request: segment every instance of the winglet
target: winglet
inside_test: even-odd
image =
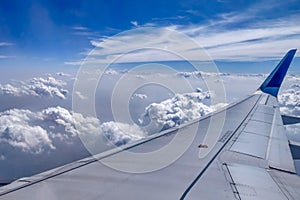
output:
[[[266,79],[260,87],[259,89],[264,92],[276,97],[280,88],[282,82],[284,78],[292,60],[297,50],[298,49],[293,49],[289,51],[279,63],[276,67]]]

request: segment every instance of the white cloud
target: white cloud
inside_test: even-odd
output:
[[[0,54],[0,59],[12,58],[10,57],[12,56],[1,55]]]
[[[109,75],[117,75],[120,73],[116,70],[112,69],[109,69],[105,71],[104,74]]]
[[[191,60],[210,60],[211,58],[199,54],[200,47],[204,48],[214,60],[233,61],[256,61],[279,60],[286,51],[292,48],[300,48],[300,26],[297,20],[299,15],[283,17],[272,21],[266,20],[256,24],[249,24],[249,26],[236,28],[228,28],[228,26],[246,21],[251,17],[250,13],[244,13],[241,17],[240,13],[229,13],[221,16],[217,19],[201,25],[176,25],[160,27],[156,26],[150,28],[145,25],[140,27],[147,27],[144,30],[137,28],[132,31],[122,33],[113,37],[103,37],[97,40],[91,40],[91,45],[96,48],[91,52],[84,52],[85,55],[89,55],[89,59],[66,63],[66,64],[79,65],[83,63],[102,63],[114,61],[115,62],[138,62],[157,61],[180,60],[184,58]],[[197,43],[192,44],[183,39],[174,39],[174,35],[170,34],[172,31],[184,33]],[[177,53],[172,55],[169,51]]]
[[[88,27],[82,26],[78,25],[80,26],[74,26],[70,27],[71,31],[73,32],[70,32],[74,35],[78,36],[82,36],[88,39],[96,37],[99,37],[99,34],[97,32],[91,31]]]
[[[201,15],[202,14],[198,11],[200,10],[190,9],[185,11],[187,12],[186,13],[197,16]]]
[[[101,124],[100,128],[103,135],[111,142],[115,145],[119,146],[127,143],[133,141],[138,140],[143,138],[147,135],[146,134],[139,126],[135,125],[131,125],[123,123],[114,122],[110,121],[112,122],[106,122],[102,124]]]
[[[57,72],[56,75],[60,76],[69,77],[72,75],[62,72]]]
[[[78,30],[83,31],[88,30],[88,28],[83,26],[72,26],[74,27],[70,27],[74,30]]]
[[[56,128],[61,127],[63,127],[65,132],[69,133],[69,136],[74,136],[78,134],[78,133],[75,126],[74,125],[76,122],[73,117],[73,114],[67,110],[61,107],[57,106],[58,107],[51,107],[43,110],[41,111],[43,112],[39,113],[42,117],[43,121],[53,122],[56,127]]]
[[[91,117],[85,117],[78,113],[73,113],[63,108],[59,107],[52,107],[42,111],[43,115],[43,122],[54,122],[55,128],[56,133],[53,134],[53,130],[51,131],[52,135],[57,135],[61,138],[65,137],[64,140],[66,139],[70,140],[74,137],[81,135],[83,136],[88,135],[92,135],[96,137],[101,137],[103,136],[107,138],[109,142],[110,142],[117,146],[122,145],[135,140],[140,139],[146,135],[137,125],[133,125],[116,122],[111,121],[107,122],[101,124],[97,118]],[[60,127],[68,134],[57,133]]]
[[[214,60],[242,61],[258,61],[279,59],[286,51],[292,48],[300,48],[300,25],[296,22],[299,16],[286,17],[270,21],[266,20],[256,24],[250,24],[246,27],[232,28],[227,27],[233,24],[237,24],[247,21],[252,16],[248,13],[240,14],[242,13],[231,13],[225,15],[218,20],[212,21],[208,24],[199,26],[178,26],[177,30],[181,31],[188,35],[197,41],[200,46],[204,47]]]
[[[139,62],[163,60],[180,60],[184,57],[194,59],[207,60],[210,58],[206,55],[193,51],[189,49],[199,47],[191,40],[182,40],[184,36],[173,30],[177,27],[164,27],[160,28],[152,28],[140,29],[138,28],[128,32],[124,32],[111,38],[107,37],[103,37],[97,40],[91,40],[92,46],[96,47],[93,51],[83,53],[90,56],[89,58],[78,62],[67,63],[78,65],[83,63],[88,64],[103,63],[118,62],[116,63],[129,62]]]
[[[210,99],[210,94],[207,92],[203,92],[199,90],[199,92],[180,94],[176,94],[173,98],[163,101],[159,103],[153,103],[146,107],[145,112],[140,120],[141,123],[144,124],[148,122],[154,123],[154,126],[161,128],[164,130],[169,128],[174,127],[179,125],[201,117],[215,110],[215,107],[210,107],[204,104],[203,101],[205,99]]]
[[[130,22],[133,26],[137,27],[139,25],[137,21],[132,21]]]
[[[22,151],[35,154],[39,154],[45,151],[48,151],[56,149],[56,143],[60,141],[71,142],[79,133],[75,126],[80,125],[89,126],[91,131],[93,127],[99,125],[99,123],[93,124],[89,118],[79,117],[77,118],[81,120],[74,120],[74,115],[66,109],[59,107],[51,107],[38,112],[34,112],[22,109],[14,109],[5,111],[0,113],[0,144],[4,144],[9,145],[17,149],[21,149]],[[81,134],[87,134],[86,132]]]
[[[30,85],[26,87],[25,85],[24,87],[26,91],[27,89],[27,92],[37,96],[54,96],[58,97],[62,99],[65,99],[68,92],[68,91],[62,88],[66,83],[60,80],[58,80],[50,76],[45,79],[43,78],[34,78],[30,81]]]
[[[13,45],[13,43],[5,42],[0,42],[0,46],[9,46]]]
[[[133,96],[133,98],[146,99],[149,97],[145,94],[135,93]]]
[[[292,84],[290,87],[292,88],[299,89],[300,88],[300,84]]]
[[[1,94],[9,95],[13,95],[18,96],[22,93],[22,89],[15,87],[10,84],[2,85],[0,83],[0,94],[3,93]]]
[[[5,47],[15,45],[13,43],[5,42],[0,42],[0,47]],[[3,55],[0,54],[0,59],[5,59],[14,57],[15,56]]]
[[[140,49],[154,46],[163,50],[174,50],[179,55],[185,57],[189,54],[188,59],[193,60],[199,60],[206,59],[199,56],[198,52],[200,47],[204,47],[214,60],[239,61],[255,61],[276,60],[280,59],[285,52],[292,48],[300,48],[300,26],[298,22],[300,15],[298,14],[287,15],[270,20],[259,20],[254,23],[252,19],[270,8],[275,10],[282,3],[274,2],[266,8],[260,4],[254,4],[254,6],[240,12],[223,13],[201,24],[185,25],[159,26],[159,22],[153,24],[153,27],[144,32],[135,28],[133,31],[114,36],[114,38],[104,37],[98,40],[91,40],[91,45],[98,48],[92,52],[92,54],[113,58],[121,58],[120,62],[130,62],[166,60],[181,60],[182,58],[166,54],[162,51],[160,52],[149,49],[144,51],[128,52],[133,49]],[[198,43],[199,47],[196,48],[178,40],[173,40],[170,30],[182,32]],[[144,27],[148,27],[148,24],[140,25],[135,21],[130,22],[135,26]],[[99,62],[104,61],[103,57],[100,60],[96,59],[88,61]],[[189,13],[196,14],[194,10],[188,10]],[[74,62],[71,64],[80,64],[80,62]],[[126,57],[122,56],[126,52]],[[240,26],[246,24],[248,26]],[[86,56],[89,53],[85,52]]]
[[[198,78],[202,77],[203,73],[202,71],[193,71],[191,72],[178,72],[177,75],[183,77],[188,78],[192,77],[194,78]]]
[[[289,89],[285,90],[278,96],[278,100],[280,105],[280,110],[283,114],[287,115],[300,116],[300,89],[298,85],[291,85],[293,86]]]
[[[75,94],[76,95],[82,100],[84,100],[88,98],[82,94],[80,93],[82,92],[76,91]]]
[[[33,154],[39,154],[48,151],[55,150],[62,141],[66,145],[75,145],[74,141],[78,140],[80,136],[87,136],[91,135],[95,138],[107,137],[108,141],[116,145],[122,145],[135,140],[140,139],[146,135],[138,126],[115,122],[106,122],[102,124],[100,122],[97,118],[91,117],[85,117],[78,113],[71,112],[61,107],[57,106],[58,107],[50,107],[39,112],[33,112],[29,110],[19,109],[12,109],[0,113],[0,146],[8,145],[14,148],[14,149]]]
[[[44,97],[42,96],[50,97],[57,97],[61,99],[66,99],[67,93],[68,95],[68,90],[67,90],[63,88],[66,84],[64,81],[56,79],[51,76],[46,77],[48,78],[41,78],[43,77],[35,78],[34,78],[25,82],[21,82],[17,85],[14,86],[10,84],[0,85],[0,94],[4,95],[21,96],[25,95],[30,96]]]
[[[183,71],[182,72],[178,72],[177,75],[178,76],[186,78],[193,78],[210,77],[244,77],[265,77],[268,75],[266,74],[247,74],[229,73],[219,73],[211,72],[195,71],[191,71],[187,72]]]
[[[8,144],[15,148],[19,148],[26,152],[37,153],[37,154],[42,152],[46,149],[55,149],[49,136],[46,131],[41,127],[37,125],[33,125],[30,123],[34,120],[38,120],[39,116],[32,112],[28,110],[21,110],[13,109],[0,113],[0,143]]]

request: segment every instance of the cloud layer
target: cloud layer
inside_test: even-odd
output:
[[[0,83],[0,95],[22,96],[26,96],[47,97],[57,97],[61,99],[66,99],[68,92],[69,91],[63,88],[66,84],[64,81],[56,79],[51,76],[49,76],[45,78],[40,77],[36,78],[33,78],[25,82],[18,82],[18,83],[14,85],[7,83],[9,84],[1,85]]]
[[[75,140],[78,140],[80,137],[91,136],[95,138],[105,137],[108,142],[118,146],[146,137],[149,130],[145,130],[136,125],[122,123],[113,121],[101,123],[97,118],[91,117],[85,117],[78,113],[74,113],[64,108],[58,106],[56,107],[50,107],[37,112],[24,109],[11,109],[0,113],[0,144],[29,153],[35,154],[39,154],[44,152],[56,150],[63,143],[73,145]],[[150,121],[155,122],[156,128],[161,126],[163,130],[172,127],[176,126],[201,117],[215,110],[217,106],[207,106],[203,101],[209,101],[211,95],[207,92],[203,92],[199,87],[196,92],[181,94],[177,94],[172,98],[166,100],[159,103],[153,103],[146,107],[145,112],[140,120],[143,125]],[[50,80],[52,85],[61,85],[63,84],[50,79],[46,82],[49,84]],[[138,94],[136,98],[144,98],[144,95]],[[42,81],[40,79],[34,79],[34,83]],[[156,130],[150,130],[151,133],[158,131]]]

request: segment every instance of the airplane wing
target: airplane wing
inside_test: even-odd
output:
[[[49,199],[144,199],[243,199],[249,199],[253,200],[260,199],[300,199],[300,178],[297,176],[288,140],[286,136],[276,97],[279,89],[296,50],[290,50],[256,92],[244,99],[189,124],[179,127],[180,132],[176,129],[171,129],[134,143],[88,158],[30,177],[20,179],[6,186],[0,188],[0,199],[28,199],[32,200]],[[101,163],[114,162],[115,166],[137,166],[142,169],[162,163],[163,159],[151,159],[146,162],[140,163],[125,156],[126,152],[143,152],[159,148],[170,143],[175,136],[184,144],[193,128],[197,128],[197,134],[181,157],[162,169],[145,173],[136,173],[122,172]],[[199,152],[209,146],[203,143],[204,133],[207,131],[211,118],[225,115],[225,120],[221,134],[209,153],[203,158],[199,158]],[[168,160],[168,152],[163,157]]]

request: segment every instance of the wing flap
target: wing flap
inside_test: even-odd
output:
[[[242,153],[256,157],[260,158],[265,159],[266,154],[268,146],[269,139],[268,137],[252,133],[246,132],[242,132],[238,139],[230,149],[231,151],[235,151],[241,153]]]
[[[238,196],[243,200],[257,200],[264,199],[281,200],[286,199],[285,195],[281,191],[280,189],[266,170],[267,169],[262,168],[245,165],[235,164],[227,165],[228,169],[233,181],[233,183],[236,187]]]
[[[300,189],[299,191],[300,185],[300,177],[297,175],[276,170],[269,170],[269,174],[271,175],[273,179],[278,185],[281,189],[282,192],[286,195],[287,199],[300,199]]]
[[[285,171],[296,173],[296,170],[294,164],[293,158],[289,147],[289,143],[286,134],[282,121],[279,109],[277,105],[277,104],[273,106],[275,111],[271,134],[270,137],[268,154],[267,159],[269,162],[270,167],[271,167]],[[276,97],[271,97],[274,98]]]

